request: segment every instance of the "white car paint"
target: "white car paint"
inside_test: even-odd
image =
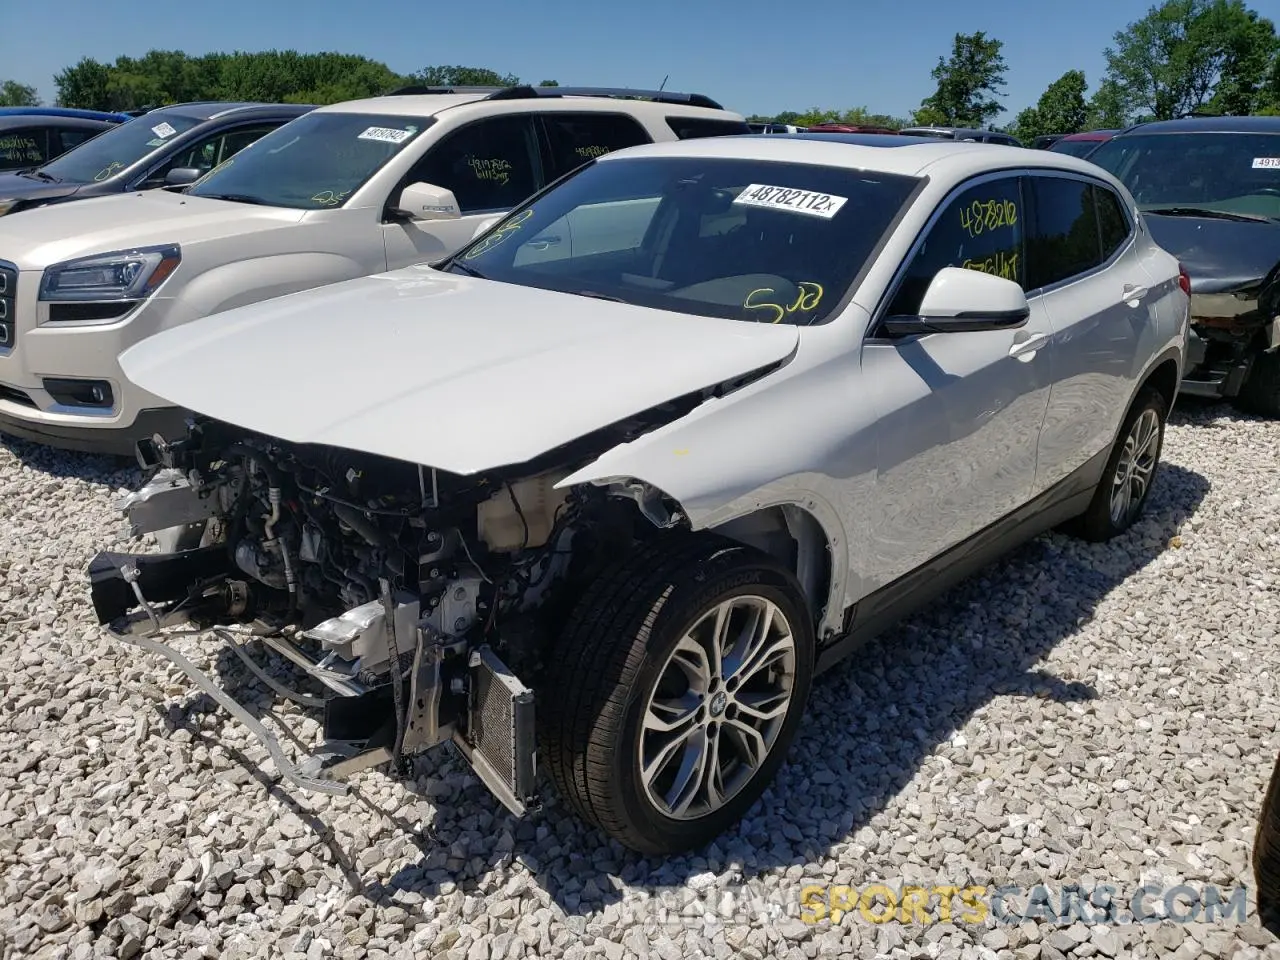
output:
[[[793,507],[819,525],[833,569],[819,630],[836,635],[851,604],[900,579],[1033,499],[1039,491],[1108,452],[1138,386],[1161,364],[1183,367],[1189,299],[1178,289],[1178,262],[1152,243],[1121,183],[1084,160],[1041,151],[927,140],[904,146],[856,146],[838,139],[777,138],[706,140],[635,148],[604,157],[737,157],[900,173],[928,178],[839,312],[823,325],[780,329],[739,321],[721,322],[488,282],[468,284],[419,267],[201,321],[134,348],[123,361],[137,383],[205,414],[288,439],[313,439],[445,469],[520,461],[588,429],[795,352],[777,371],[601,456],[562,480],[557,486],[642,480],[675,499],[695,529],[722,528],[773,504]],[[1077,176],[1115,191],[1136,227],[1113,260],[1057,289],[1028,291],[1029,322],[1018,330],[933,335],[900,343],[871,335],[899,272],[948,197],[974,178],[994,174]],[[288,356],[251,394],[227,386],[224,372],[237,356]],[[351,337],[355,314],[367,341]],[[411,305],[434,300],[430,314]]]
[[[506,209],[467,212],[453,219],[409,220],[385,217],[386,207],[398,200],[400,183],[440,142],[474,122],[510,115],[597,114],[624,115],[635,121],[652,140],[676,140],[668,119],[742,122],[740,114],[670,103],[583,96],[490,100],[476,94],[387,96],[324,106],[307,115],[390,115],[432,121],[342,203],[321,210],[274,207],[160,191],[115,195],[29,211],[20,218],[0,219],[0,266],[9,262],[19,271],[13,310],[15,344],[11,350],[0,346],[0,432],[20,433],[58,446],[129,454],[136,436],[149,434],[138,418],[149,415],[167,424],[178,414],[165,400],[129,381],[116,362],[121,351],[153,334],[217,312],[315,287],[438,259],[472,239],[478,229]],[[53,320],[49,305],[37,298],[42,277],[49,267],[72,259],[163,244],[180,245],[182,262],[153,295],[122,315],[104,320]],[[108,383],[115,401],[106,408],[59,404],[43,385],[45,377],[80,378]],[[295,126],[289,123],[272,134],[271,146],[286,142]]]
[[[799,329],[653,311],[633,306],[478,280],[417,266],[320,290],[312,290],[220,314],[196,324],[159,334],[125,351],[119,360],[126,376],[180,406],[200,410],[214,404],[225,421],[293,441],[348,447],[466,475],[519,462],[652,406],[789,357],[799,340]],[[260,390],[225,391],[225,372],[244,363],[246,346],[254,355],[290,357],[270,375],[270,393],[304,402],[264,403]],[[412,411],[413,429],[387,410]],[[345,315],[347,329],[341,333],[327,321]],[[661,348],[678,341],[679,351]]]

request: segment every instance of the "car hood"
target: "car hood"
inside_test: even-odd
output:
[[[1195,217],[1179,217],[1144,214],[1153,239],[1185,266],[1191,278],[1193,293],[1205,294],[1230,292],[1256,283],[1267,275],[1280,261],[1280,223],[1244,222]]]
[[[81,189],[83,184],[71,182],[50,182],[23,176],[13,173],[0,174],[0,201],[14,199],[29,200],[53,200],[73,195]]]
[[[228,311],[156,335],[125,351],[119,359],[127,378],[177,406],[288,441],[336,446],[464,474],[523,463],[554,448],[667,401],[789,358],[800,340],[796,327],[688,315],[448,274],[421,265],[310,290]]]
[[[21,270],[39,270],[70,258],[155,244],[188,243],[255,232],[272,225],[284,225],[301,221],[305,211],[259,206],[195,197],[158,189],[124,194],[90,198],[23,211],[11,217],[0,217],[0,258],[15,262]]]

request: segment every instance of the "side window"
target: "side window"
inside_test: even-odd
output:
[[[619,149],[651,142],[649,135],[635,119],[624,114],[588,113],[546,113],[541,116],[548,139],[551,161],[546,180],[551,181],[593,159]]]
[[[57,155],[70,150],[97,135],[98,131],[90,129],[62,129],[57,132]]]
[[[1090,184],[1079,180],[1039,175],[1029,178],[1037,222],[1027,242],[1028,289],[1034,289],[1062,281],[1094,268],[1102,262],[1097,213]]]
[[[889,315],[910,316],[918,313],[923,296],[936,274],[945,267],[959,267],[997,275],[1024,285],[1023,258],[1024,218],[1019,178],[1009,177],[978,184],[966,190],[950,202],[935,221],[908,267],[888,310]]]
[[[32,127],[12,129],[0,131],[0,169],[19,169],[44,163],[49,159],[47,147],[47,132],[45,128]]]
[[[1119,198],[1109,189],[1095,185],[1093,189],[1096,199],[1102,245],[1101,256],[1104,262],[1112,256],[1128,239],[1131,229],[1129,219]]]
[[[674,134],[681,140],[715,136],[726,136],[750,134],[751,130],[745,121],[717,120],[675,116],[666,118],[666,122]]]
[[[537,162],[538,150],[530,114],[501,116],[475,122],[447,135],[431,148],[408,175],[408,182],[426,182],[451,190],[455,195],[462,214],[507,210],[517,205],[537,190],[541,183]]]
[[[239,151],[275,128],[276,124],[239,128],[213,135],[182,149],[148,176],[141,186],[161,186],[170,170],[183,168],[194,168],[206,173]]]

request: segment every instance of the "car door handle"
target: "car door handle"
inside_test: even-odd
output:
[[[1149,287],[1130,284],[1126,284],[1122,291],[1122,298],[1125,303],[1139,301],[1148,295],[1149,291]]]
[[[1021,360],[1028,361],[1033,358],[1034,353],[1046,345],[1050,339],[1047,334],[1036,334],[1016,342],[1009,348],[1008,355]]]

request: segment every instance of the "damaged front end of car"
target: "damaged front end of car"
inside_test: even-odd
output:
[[[675,506],[642,484],[555,486],[585,459],[686,412],[698,399],[674,403],[531,463],[468,477],[335,447],[287,442],[203,417],[190,421],[186,435],[169,443],[158,437],[139,445],[139,457],[150,479],[121,504],[132,536],[155,534],[166,553],[99,553],[90,564],[91,596],[97,618],[116,637],[167,658],[262,741],[282,777],[305,789],[341,794],[356,771],[385,764],[402,772],[408,758],[447,742],[456,746],[494,795],[517,816],[539,806],[534,695],[546,642],[586,574],[647,537],[683,521]],[[323,741],[306,761],[295,765],[257,718],[168,642],[175,626],[223,642],[275,693],[323,711]],[[248,652],[255,640],[323,686],[324,697],[299,692],[271,676]]]

